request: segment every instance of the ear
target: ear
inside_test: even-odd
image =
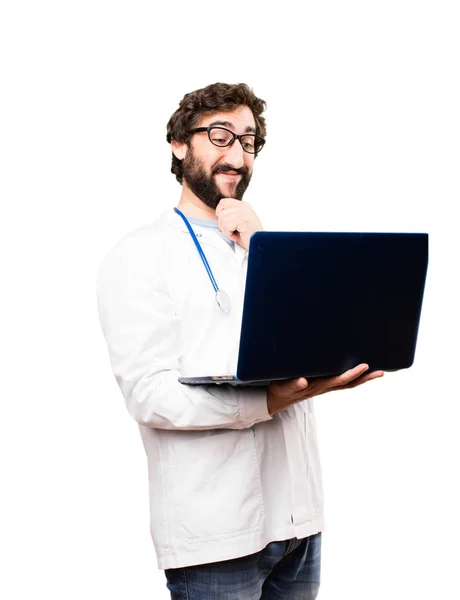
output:
[[[187,151],[187,144],[184,142],[180,142],[173,140],[171,142],[172,153],[173,152],[177,159],[182,160],[185,158]]]

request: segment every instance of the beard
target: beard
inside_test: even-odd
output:
[[[183,172],[183,178],[192,192],[209,207],[215,210],[220,201],[224,197],[230,197],[241,200],[249,184],[252,174],[245,166],[237,169],[227,164],[223,163],[218,164],[213,167],[210,174],[207,173],[203,164],[193,153],[192,149],[190,148],[182,162]],[[230,194],[224,194],[214,180],[214,174],[230,172],[241,174],[241,179],[236,183],[230,183]]]

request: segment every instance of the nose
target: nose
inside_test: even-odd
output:
[[[235,139],[231,145],[227,147],[226,158],[226,162],[235,168],[241,168],[244,164],[244,153],[243,149],[239,140]]]

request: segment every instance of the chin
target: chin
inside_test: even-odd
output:
[[[239,184],[230,183],[229,184],[225,186],[226,190],[227,197],[235,198],[235,197],[237,190],[237,185]]]

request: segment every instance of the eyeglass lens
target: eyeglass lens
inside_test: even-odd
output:
[[[225,129],[217,127],[214,127],[209,130],[209,139],[214,145],[223,147],[227,146],[235,139],[233,133]],[[244,150],[250,153],[254,153],[261,149],[263,145],[254,134],[240,135],[240,141]]]

